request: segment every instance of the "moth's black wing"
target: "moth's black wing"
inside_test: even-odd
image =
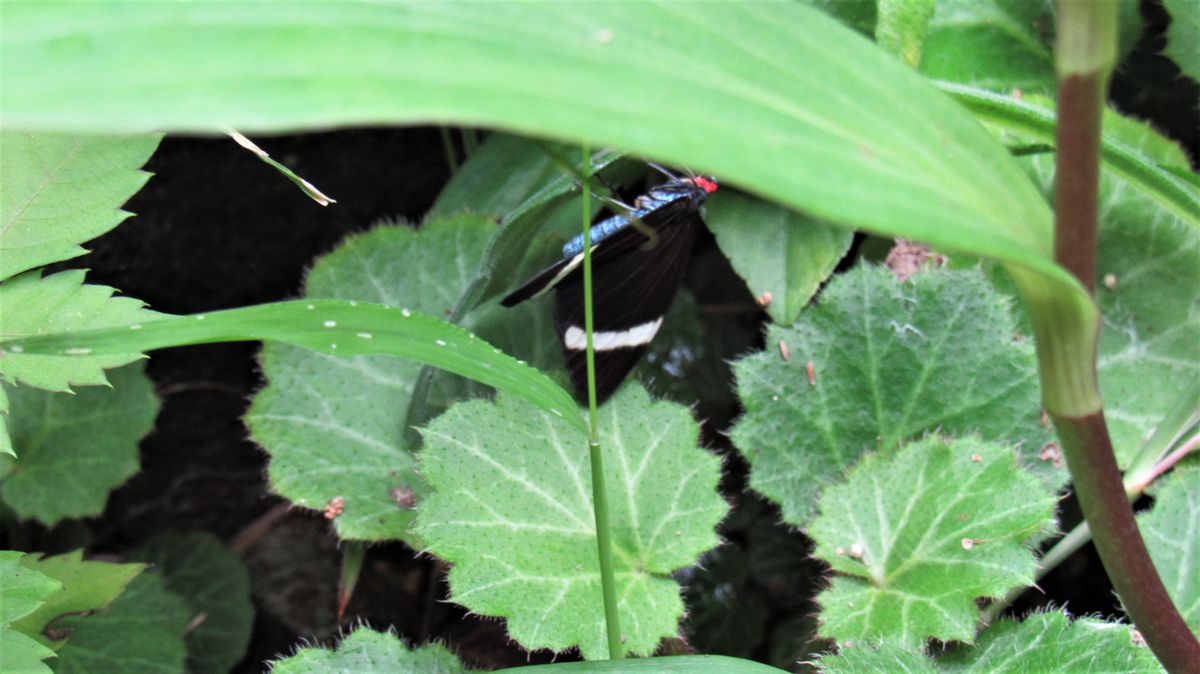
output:
[[[635,228],[629,227],[601,241],[593,256],[593,298],[597,392],[597,403],[603,402],[614,392],[642,356],[661,323],[679,288],[689,260],[696,227],[701,225],[698,208],[679,207],[657,212],[645,223],[656,229],[657,241],[653,242]],[[582,332],[584,328],[584,301],[581,269],[575,269],[556,285],[555,322],[571,379],[581,398],[587,395],[586,352],[578,337],[573,348],[567,337],[572,328]],[[614,348],[599,348],[603,334],[628,339],[614,341],[630,344]]]

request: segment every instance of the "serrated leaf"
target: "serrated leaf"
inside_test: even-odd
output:
[[[495,674],[781,674],[785,671],[750,660],[714,655],[696,655],[575,662],[565,662],[546,665],[538,665],[497,670]]]
[[[451,599],[477,613],[507,618],[509,635],[528,649],[548,648],[559,652],[577,646],[586,659],[607,657],[592,502],[587,439],[585,433],[512,397],[501,394],[495,403],[476,400],[455,405],[425,428],[420,471],[434,489],[420,509],[416,529],[430,551],[453,564],[449,576]],[[619,609],[628,633],[623,643],[628,652],[647,656],[664,636],[675,635],[683,609],[678,586],[668,575],[693,563],[700,554],[718,543],[714,528],[728,508],[715,489],[720,476],[720,459],[697,447],[698,426],[685,407],[663,401],[653,402],[641,387],[629,383],[599,410],[600,443],[605,459]]]
[[[1147,646],[1136,644],[1130,626],[1086,617],[1071,621],[1063,611],[1032,613],[1019,623],[1005,618],[982,631],[974,648],[958,648],[938,660],[938,671],[951,673],[1021,674],[1031,672],[1086,672],[1100,674],[1157,674],[1163,670]]]
[[[395,490],[409,490],[419,498],[426,486],[414,472],[416,463],[405,430],[415,384],[423,366],[420,362],[377,356],[340,358],[279,344],[265,345],[260,362],[269,384],[258,393],[245,419],[254,439],[271,453],[269,476],[276,491],[300,505],[319,508],[337,496],[344,500],[344,507],[334,521],[340,538],[375,540],[402,538],[413,515],[412,508],[396,505]],[[478,260],[495,226],[483,216],[460,215],[427,222],[419,231],[404,227],[383,227],[349,238],[314,265],[306,280],[306,296],[380,303],[438,315],[449,315],[476,272]],[[436,390],[442,401],[453,398],[463,387],[441,378]]]
[[[242,657],[249,642],[254,618],[254,609],[250,596],[250,580],[245,565],[209,533],[169,534],[159,535],[133,552],[130,558],[154,564],[155,572],[161,575],[167,589],[181,596],[187,604],[192,616],[203,616],[203,620],[187,633],[185,639],[187,651],[187,670],[194,672],[229,672]]]
[[[815,556],[826,561],[837,574],[816,600],[823,606],[820,634],[845,642],[889,642],[918,650],[929,639],[972,641],[979,616],[976,598],[1000,596],[1014,587],[1033,584],[1037,561],[1025,541],[1054,527],[1055,498],[1033,477],[1019,468],[1012,448],[968,438],[950,441],[932,437],[910,444],[891,457],[870,453],[851,471],[846,483],[827,487],[820,497],[820,514],[807,530],[816,543]]]
[[[1098,378],[1105,402],[1105,416],[1120,467],[1127,467],[1147,434],[1200,372],[1200,277],[1200,230],[1190,226],[1161,203],[1106,172],[1101,175],[1096,290],[1096,300],[1103,314],[1097,363]],[[1045,190],[1050,191],[1054,173],[1052,158],[1028,158],[1027,163]]]
[[[103,510],[109,493],[138,471],[138,442],[152,429],[159,407],[159,402],[142,363],[135,363],[110,372],[112,387],[87,387],[74,394],[48,392],[28,387],[10,387],[13,407],[9,417],[11,436],[20,458],[0,457],[0,497],[23,519],[35,519],[51,527],[64,519],[99,515]]]
[[[52,557],[44,557],[39,553],[30,554],[20,561],[23,566],[53,578],[62,584],[62,590],[46,599],[43,605],[13,624],[15,628],[35,638],[42,644],[58,650],[70,633],[62,618],[97,610],[106,606],[122,593],[130,583],[146,566],[141,564],[119,564],[82,560],[82,549]]]
[[[1200,4],[1193,0],[1163,0],[1163,6],[1172,19],[1167,30],[1167,39],[1165,53],[1181,70],[1186,75],[1200,83]]]
[[[1034,457],[1050,435],[1039,423],[1041,412],[1032,344],[1016,337],[1008,302],[989,287],[979,272],[928,271],[900,283],[883,268],[861,267],[836,277],[826,288],[818,305],[804,313],[791,328],[769,327],[766,351],[739,360],[734,367],[745,412],[730,436],[751,464],[750,486],[782,506],[784,521],[803,526],[813,513],[817,491],[866,450],[891,452],[903,441],[940,428],[948,436],[979,432],[985,439],[1022,444],[1023,454]],[[1052,487],[1062,483],[1066,472],[1046,462],[1030,458]],[[813,363],[814,384],[808,379],[807,362]],[[789,355],[785,362],[778,345],[783,342]]]
[[[88,616],[70,616],[59,621],[58,625],[71,631],[71,637],[59,651],[54,668],[56,674],[92,674],[96,672],[120,672],[124,674],[183,674],[186,651],[182,635],[193,615],[183,598],[169,591],[158,573],[145,573],[135,579],[104,611]]]
[[[34,134],[7,131],[0,134],[0,155],[5,159],[0,165],[0,280],[43,265],[83,255],[88,251],[78,245],[108,231],[130,215],[118,208],[145,184],[150,175],[139,170],[157,148],[161,135],[117,137]]]
[[[0,663],[6,671],[34,674],[49,673],[51,669],[42,661],[54,656],[54,651],[37,641],[27,633],[15,629],[10,623],[32,613],[50,597],[62,590],[62,583],[55,579],[21,564],[21,559],[26,553],[15,551],[0,551]]]
[[[376,632],[364,626],[356,629],[342,640],[334,649],[315,647],[304,647],[289,657],[270,663],[270,674],[341,674],[347,672],[368,672],[380,674],[464,674],[468,671],[453,654],[440,644],[428,644],[412,650],[393,634]]]
[[[824,674],[892,674],[900,671],[906,674],[937,674],[938,670],[930,659],[921,653],[892,644],[883,643],[872,645],[858,645],[841,648],[837,654],[832,654],[821,657],[818,662],[818,671]]]
[[[1197,562],[1200,558],[1200,466],[1177,467],[1158,492],[1153,510],[1139,517],[1139,526],[1156,569],[1174,603],[1193,632],[1200,632],[1200,575],[1197,571]]]
[[[714,194],[706,208],[706,221],[722,251],[756,297],[769,293],[771,298],[765,309],[776,323],[790,326],[846,253],[853,239],[852,232],[820,223],[811,218],[781,206],[732,191]]]
[[[123,297],[113,297],[114,290],[109,287],[83,284],[85,270],[68,270],[43,278],[36,270],[0,283],[0,341],[6,342],[27,337],[74,330],[84,330],[153,320],[163,315],[146,309],[141,301]],[[100,355],[44,355],[10,348],[4,350],[0,363],[0,374],[9,383],[21,383],[51,391],[70,391],[72,386],[107,384],[103,370],[124,365],[143,357],[136,348],[130,347]]]

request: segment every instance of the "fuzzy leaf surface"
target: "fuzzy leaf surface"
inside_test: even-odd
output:
[[[113,288],[83,284],[85,272],[81,270],[68,270],[42,278],[39,272],[30,272],[0,283],[0,342],[45,334],[131,324],[155,319],[163,315],[146,309],[141,301],[124,297],[113,297]],[[9,383],[20,383],[51,391],[69,392],[72,386],[107,384],[103,370],[124,365],[142,357],[140,350],[130,347],[99,355],[36,354],[12,348],[0,349],[0,374]]]
[[[900,283],[883,268],[861,267],[836,277],[824,290],[818,305],[804,312],[795,326],[768,328],[765,351],[738,360],[734,368],[745,412],[730,436],[751,465],[750,486],[782,506],[784,520],[803,527],[812,515],[820,485],[835,479],[865,451],[892,452],[903,441],[937,429],[950,436],[979,433],[984,439],[1018,444],[1033,458],[1050,435],[1039,423],[1041,408],[1032,346],[1028,340],[1014,339],[1015,327],[1008,301],[991,289],[979,272],[928,271]],[[1051,487],[1059,485],[1066,470],[1030,457]],[[809,382],[805,364],[813,362],[815,385]],[[779,342],[785,343],[790,359],[782,359]]]
[[[578,646],[586,659],[607,656],[595,531],[587,439],[583,432],[512,397],[501,395],[495,403],[477,400],[455,405],[425,428],[420,470],[434,490],[421,507],[416,529],[430,551],[453,564],[449,576],[451,599],[480,614],[507,618],[509,635],[528,649],[548,648],[559,652]],[[669,574],[694,563],[700,554],[719,543],[714,529],[728,508],[715,489],[720,476],[720,459],[697,447],[698,427],[686,407],[663,401],[654,402],[640,386],[630,383],[600,409],[600,442],[605,458],[619,610],[628,634],[623,646],[631,653],[649,655],[662,637],[676,634],[683,609],[678,585]]]
[[[950,674],[1019,674],[1031,672],[1084,672],[1106,674],[1156,674],[1164,671],[1147,647],[1135,644],[1130,626],[1086,617],[1071,621],[1062,610],[1032,613],[1020,622],[1004,619],[983,630],[973,648],[962,647],[953,651],[938,660],[938,670]]]
[[[144,185],[150,175],[139,170],[156,150],[160,135],[118,137],[35,134],[6,131],[0,134],[0,155],[5,159],[0,165],[0,281],[36,267],[82,255],[88,252],[78,244],[108,232],[130,214],[118,208]]]
[[[405,430],[414,388],[423,363],[374,355],[343,358],[280,344],[265,345],[260,361],[269,384],[257,394],[246,419],[253,438],[272,455],[268,474],[277,492],[298,504],[316,509],[336,497],[344,498],[344,509],[334,521],[340,538],[375,540],[402,538],[414,511],[398,506],[392,495],[397,488],[423,494],[426,486],[414,472],[416,463]],[[314,265],[306,280],[306,296],[378,303],[443,316],[449,314],[475,273],[481,253],[495,227],[482,216],[460,215],[428,222],[419,231],[405,227],[383,227],[350,237]],[[462,383],[441,375],[431,393],[442,401],[461,395]]]
[[[815,556],[826,561],[837,575],[816,600],[823,606],[820,635],[857,643],[889,642],[917,650],[929,639],[972,641],[979,616],[975,598],[1000,596],[1013,587],[1032,584],[1037,561],[1025,541],[1054,527],[1055,498],[1031,475],[1019,468],[1012,448],[968,438],[947,442],[935,436],[908,445],[890,457],[870,453],[851,471],[846,483],[829,486],[821,493],[820,513],[807,531],[816,543]]]
[[[818,671],[824,674],[939,674],[934,662],[920,652],[907,649],[894,644],[883,643],[876,645],[856,645],[852,648],[841,648],[837,654],[830,654],[820,658],[818,662]]]
[[[1172,19],[1167,31],[1166,55],[1189,77],[1200,83],[1200,4],[1193,0],[1163,0],[1163,6]]]
[[[405,674],[409,673],[432,674],[464,674],[468,671],[452,653],[440,644],[428,644],[411,650],[392,633],[381,633],[361,625],[340,641],[336,648],[306,647],[300,649],[293,655],[271,663],[270,674],[341,674],[347,672],[369,672],[381,674]]]
[[[44,604],[15,623],[14,627],[32,636],[44,645],[57,650],[63,645],[65,637],[52,639],[45,633],[52,622],[55,630],[64,628],[63,620],[71,616],[102,609],[125,591],[130,582],[144,570],[144,564],[120,564],[82,560],[82,549],[61,555],[44,557],[39,553],[30,554],[20,561],[23,566],[50,577],[61,583],[63,589],[45,600]]]
[[[1174,603],[1193,632],[1200,633],[1200,574],[1196,571],[1200,562],[1200,466],[1193,465],[1176,469],[1159,491],[1152,511],[1139,517],[1139,526],[1156,569]]]
[[[49,392],[26,386],[7,387],[13,404],[9,419],[10,433],[19,458],[0,456],[0,496],[22,519],[34,519],[50,527],[65,519],[99,515],[104,509],[109,494],[139,469],[138,443],[153,427],[159,407],[159,401],[141,363],[134,363],[108,373],[113,387],[86,387],[74,394]]]
[[[1158,423],[1162,415],[1200,374],[1200,245],[1200,231],[1169,210],[1164,204],[1107,171],[1101,175],[1096,290],[1096,300],[1103,313],[1096,370],[1105,401],[1105,415],[1119,465],[1126,467],[1137,451],[1145,435]],[[1028,166],[1048,193],[1051,188],[1054,172],[1052,158],[1028,158]]]
[[[58,652],[58,659],[54,668],[56,674],[91,674],[97,672],[121,672],[125,674],[184,674],[186,650],[182,634],[193,616],[184,599],[168,590],[159,573],[145,573],[135,579],[104,611],[88,616],[68,616],[57,624],[72,631],[70,638]]]
[[[777,324],[790,326],[846,253],[854,237],[851,231],[830,226],[779,205],[731,191],[714,194],[706,208],[706,222],[722,250],[756,298],[769,291],[771,299],[765,310]]]
[[[54,655],[54,651],[36,640],[28,633],[14,629],[11,623],[32,613],[50,597],[62,590],[62,582],[21,564],[21,560],[25,553],[17,551],[0,551],[0,653],[2,653],[5,667],[12,671],[37,673],[50,672],[49,667],[42,661]]]
[[[242,657],[250,640],[254,617],[254,608],[250,596],[250,578],[242,562],[209,533],[160,534],[131,554],[132,559],[153,564],[168,589],[185,600],[192,616],[203,615],[205,620],[186,633],[187,669],[192,672],[229,672]]]

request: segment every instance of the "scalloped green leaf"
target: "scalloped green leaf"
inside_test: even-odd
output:
[[[152,383],[145,374],[143,363],[134,363],[108,373],[112,387],[86,387],[73,394],[49,392],[29,387],[6,387],[12,400],[9,428],[14,446],[20,453],[19,459],[0,456],[0,496],[22,519],[35,519],[51,527],[64,519],[98,515],[103,511],[109,494],[137,472],[139,465],[138,443],[153,427],[159,406]]]
[[[566,650],[577,646],[588,660],[607,657],[586,434],[503,393],[495,402],[471,401],[453,406],[425,429],[420,471],[434,489],[420,508],[416,530],[431,552],[453,564],[449,576],[451,599],[478,614],[507,618],[509,635],[527,649]],[[676,634],[683,610],[679,585],[669,574],[693,564],[701,553],[719,543],[714,529],[728,508],[715,489],[720,476],[720,459],[697,446],[698,426],[684,406],[651,399],[639,385],[627,384],[599,411],[600,445],[605,455],[618,601],[627,652],[644,656],[653,652],[661,638]]]
[[[117,564],[82,559],[82,549],[61,555],[44,557],[39,553],[30,554],[20,561],[23,566],[53,578],[61,583],[62,590],[46,599],[43,605],[14,623],[13,627],[33,637],[42,644],[58,651],[72,631],[66,621],[77,615],[99,610],[112,603],[145,568],[143,564]]]
[[[69,270],[43,277],[37,270],[0,282],[0,343],[29,337],[68,331],[127,325],[156,319],[164,315],[146,309],[140,300],[113,296],[114,288],[84,284],[84,270]],[[143,357],[134,345],[102,355],[82,353],[49,355],[26,352],[19,347],[0,350],[0,374],[7,382],[24,384],[51,391],[69,392],[72,386],[107,384],[103,370],[124,365]]]
[[[1137,644],[1131,626],[1084,617],[1071,621],[1062,610],[1032,613],[1020,622],[1004,619],[983,630],[973,648],[959,648],[938,659],[938,670],[950,674],[1022,674],[1030,672],[1086,672],[1100,674],[1157,674],[1164,671],[1145,644]]]
[[[1163,6],[1172,19],[1168,28],[1165,54],[1174,61],[1184,74],[1200,83],[1200,4],[1193,0],[1163,0]]]
[[[260,364],[269,383],[256,396],[246,418],[253,439],[270,452],[269,476],[277,492],[300,505],[317,508],[340,496],[344,507],[333,521],[341,538],[367,540],[403,539],[414,510],[397,505],[397,489],[420,498],[427,488],[414,471],[416,463],[406,431],[414,389],[423,363],[377,355],[341,358],[280,344],[268,344],[263,350]],[[382,227],[349,238],[315,264],[306,279],[306,297],[333,298],[407,307],[435,315],[449,315],[476,274],[479,258],[496,227],[483,216],[462,214],[427,222],[419,231],[405,227]],[[552,339],[544,314],[525,307],[503,315],[498,326],[519,328],[530,344],[530,326],[543,326]],[[460,380],[438,375],[430,392],[435,410],[472,390]],[[469,327],[481,328],[485,338],[500,336],[500,348],[519,342],[506,333],[469,323]]]
[[[1127,467],[1147,434],[1190,383],[1200,377],[1200,283],[1200,232],[1155,199],[1105,171],[1100,181],[1099,240],[1096,268],[1096,300],[1103,314],[1096,371],[1105,402],[1105,416],[1119,465]],[[1051,188],[1054,172],[1052,157],[1030,157],[1026,163],[1048,193]],[[1136,142],[1136,135],[1125,140]]]
[[[836,479],[864,451],[892,452],[904,441],[938,429],[949,436],[978,432],[986,439],[1021,444],[1023,454],[1050,486],[1057,487],[1065,477],[1065,470],[1035,456],[1051,435],[1040,424],[1041,409],[1032,344],[1016,336],[1008,300],[992,290],[978,271],[926,271],[899,282],[883,268],[859,267],[830,281],[816,306],[804,312],[795,326],[768,328],[765,351],[740,359],[734,367],[745,412],[730,436],[751,465],[750,487],[781,505],[784,521],[803,526],[813,514],[817,493],[823,484]],[[813,383],[809,383],[807,363],[813,364]]]
[[[868,645],[843,646],[837,654],[829,654],[820,658],[817,663],[819,672],[823,674],[892,674],[900,671],[906,674],[937,674],[938,670],[930,659],[921,653],[892,644],[883,643]]]
[[[182,634],[194,616],[184,599],[168,590],[159,573],[144,573],[137,578],[103,611],[89,616],[69,616],[59,621],[58,626],[71,631],[71,637],[58,652],[58,659],[54,668],[56,674],[93,674],[97,672],[120,672],[124,674],[184,674],[186,650]]]
[[[1170,596],[1191,629],[1200,634],[1200,575],[1197,571],[1197,562],[1200,558],[1200,465],[1178,467],[1160,488],[1153,510],[1139,517],[1139,526],[1154,564]]]
[[[118,208],[145,184],[151,174],[139,170],[159,146],[160,135],[118,137],[35,134],[6,131],[0,134],[0,214],[0,281],[37,267],[82,255],[88,252],[78,244],[109,231],[131,214]]]
[[[753,661],[714,655],[695,655],[691,656],[679,656],[574,662],[565,662],[546,665],[538,665],[497,670],[495,674],[782,674],[786,671]]]
[[[769,292],[771,298],[765,310],[777,324],[791,325],[848,250],[853,239],[852,231],[830,226],[779,205],[732,191],[722,191],[712,196],[706,208],[706,222],[722,251],[756,298]]]
[[[62,590],[63,585],[60,581],[20,564],[25,553],[17,551],[0,551],[0,651],[3,655],[4,665],[10,671],[36,674],[47,673],[51,671],[43,661],[54,656],[54,651],[36,640],[31,633],[15,629],[11,623],[32,613],[44,604],[46,600]]]
[[[313,646],[298,649],[293,655],[270,663],[270,674],[342,674],[348,672],[369,672],[379,674],[464,674],[468,671],[452,653],[440,644],[429,644],[410,650],[395,634],[377,632],[361,625],[331,649]]]
[[[204,620],[186,632],[187,670],[193,672],[229,672],[242,658],[250,639],[254,618],[254,608],[250,595],[250,578],[245,566],[211,534],[197,532],[185,534],[168,533],[159,535],[132,552],[131,558],[153,564],[155,571],[161,575],[167,589],[183,597],[193,616],[204,615]]]
[[[890,642],[916,650],[929,638],[972,642],[979,617],[976,598],[1001,596],[1011,588],[1033,584],[1037,562],[1027,543],[1030,538],[1054,528],[1055,498],[1031,475],[1019,468],[1012,448],[969,438],[947,441],[935,436],[908,445],[892,456],[869,454],[851,470],[845,483],[827,487],[820,496],[820,513],[807,530],[816,543],[815,556],[827,562],[837,575],[816,600],[822,605],[820,634],[846,643]]]

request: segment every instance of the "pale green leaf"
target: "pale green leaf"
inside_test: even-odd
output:
[[[131,324],[159,318],[162,314],[144,309],[142,301],[123,297],[113,297],[114,290],[108,287],[84,284],[84,270],[68,270],[43,278],[36,270],[0,283],[0,341],[6,342],[30,336]],[[104,370],[129,363],[142,357],[138,349],[133,345],[101,355],[83,353],[47,355],[23,351],[20,347],[2,349],[0,361],[0,375],[10,383],[20,383],[52,391],[69,391],[73,386],[106,384]]]
[[[823,224],[790,209],[731,191],[714,194],[706,208],[706,221],[723,252],[757,299],[771,294],[766,310],[775,322],[782,325],[791,325],[848,250],[853,238],[852,232]]]
[[[1071,621],[1063,611],[1032,613],[1020,622],[1004,619],[982,631],[975,646],[959,648],[938,659],[939,671],[957,674],[1026,674],[1032,672],[1087,672],[1091,674],[1156,674],[1164,671],[1147,647],[1137,643],[1129,625],[1105,622],[1094,618],[1081,618]]]
[[[103,611],[89,616],[68,616],[55,625],[71,631],[71,637],[58,652],[58,659],[54,664],[55,674],[93,674],[97,672],[120,672],[124,674],[184,674],[186,650],[182,634],[193,616],[184,599],[168,590],[157,573],[146,573],[133,580],[122,594]]]
[[[146,567],[142,564],[120,564],[83,560],[81,549],[66,554],[45,558],[39,553],[30,554],[21,560],[23,566],[50,577],[61,583],[63,590],[49,597],[33,612],[13,624],[15,628],[37,639],[40,643],[56,650],[60,648],[69,632],[63,633],[67,628],[61,619],[97,610],[106,606],[121,594],[135,577]],[[48,636],[47,631],[53,631],[55,638]]]
[[[816,543],[815,556],[827,562],[837,575],[816,600],[822,605],[820,634],[844,642],[889,642],[917,650],[929,639],[972,641],[979,618],[976,598],[1001,596],[1011,588],[1032,584],[1037,563],[1026,541],[1053,528],[1056,499],[1032,476],[1018,467],[1013,448],[969,438],[947,441],[935,436],[910,444],[891,457],[869,453],[850,473],[845,483],[828,487],[821,493],[820,514],[807,530]]]
[[[1192,630],[1200,634],[1200,573],[1197,568],[1200,557],[1200,466],[1193,465],[1176,469],[1159,491],[1152,511],[1139,517],[1139,526],[1156,569],[1174,603]]]
[[[434,489],[420,509],[416,529],[430,551],[449,562],[451,599],[478,614],[507,618],[509,635],[525,648],[561,651],[578,646],[586,659],[607,656],[593,513],[587,438],[583,432],[512,397],[501,394],[496,402],[472,401],[454,406],[425,429],[420,471]],[[728,508],[715,489],[720,476],[720,459],[697,447],[698,426],[685,407],[663,401],[653,402],[641,387],[629,383],[599,410],[600,446],[605,455],[618,601],[627,652],[650,655],[662,637],[676,634],[683,607],[672,572],[695,563],[697,556],[718,543],[714,528]]]
[[[142,363],[135,363],[107,373],[113,387],[86,387],[73,394],[49,392],[25,386],[0,385],[8,389],[12,400],[12,410],[9,416],[10,433],[20,458],[0,457],[0,497],[23,519],[35,519],[50,527],[65,519],[98,515],[103,511],[109,494],[139,470],[138,443],[153,427],[159,404]]]
[[[876,42],[880,47],[897,56],[909,66],[916,67],[920,63],[923,44],[937,3],[933,0],[880,0],[878,7],[878,19],[875,29]]]
[[[27,625],[24,631],[18,631],[10,623],[32,613],[50,597],[62,590],[62,582],[23,565],[21,560],[25,553],[17,551],[0,551],[0,663],[6,672],[18,672],[32,674],[50,673],[51,669],[42,661],[54,656],[54,651],[33,638],[28,630],[32,627]]]
[[[1106,172],[1101,176],[1096,289],[1097,301],[1103,313],[1097,364],[1100,387],[1105,399],[1105,416],[1119,464],[1124,467],[1132,460],[1144,438],[1191,382],[1200,377],[1200,324],[1200,231],[1183,221],[1161,203]],[[1029,165],[1048,193],[1055,173],[1051,157],[1027,158]]]
[[[693,655],[689,656],[677,656],[560,663],[511,668],[497,670],[496,674],[782,674],[786,671],[753,661],[715,655]]]
[[[1195,0],[1163,0],[1163,6],[1172,19],[1167,31],[1167,42],[1164,53],[1174,61],[1184,74],[1200,83],[1200,3]]]
[[[150,175],[139,170],[157,148],[160,135],[116,137],[33,134],[7,131],[0,134],[0,256],[0,281],[42,265],[84,255],[87,251],[79,245],[108,231],[130,215],[118,208],[145,184]]]
[[[376,632],[364,626],[356,629],[340,641],[336,648],[304,647],[291,656],[270,663],[270,674],[343,674],[353,672],[380,674],[464,674],[468,671],[450,651],[440,644],[428,644],[411,650],[392,633]]]
[[[242,657],[250,640],[254,617],[254,609],[250,596],[250,580],[245,566],[210,533],[175,534],[167,533],[156,537],[133,552],[130,558],[154,564],[155,571],[161,575],[167,589],[181,596],[187,604],[192,615],[204,615],[204,620],[187,632],[186,641],[188,670],[194,672],[229,672]]]
[[[1032,344],[1016,335],[1008,301],[991,289],[978,271],[926,271],[900,283],[883,268],[861,267],[833,279],[818,301],[792,328],[772,327],[767,331],[766,350],[738,361],[734,367],[745,412],[730,435],[751,464],[750,486],[782,506],[784,521],[803,526],[814,511],[816,495],[822,484],[835,479],[865,450],[891,452],[903,441],[939,429],[950,436],[978,432],[987,440],[1021,444],[1022,452],[1052,487],[1062,483],[1065,471],[1035,457],[1050,435],[1039,423],[1041,413]],[[812,384],[806,368],[812,362]]]
[[[852,647],[842,647],[836,655],[826,655],[818,660],[818,670],[823,674],[934,674],[938,671],[931,660],[919,652],[903,648],[893,644],[884,644],[865,645],[857,644]]]
[[[402,538],[413,515],[412,509],[396,505],[395,490],[410,490],[419,497],[426,489],[414,472],[415,462],[405,428],[421,363],[378,355],[341,358],[280,344],[267,344],[262,352],[262,369],[269,382],[257,395],[246,417],[253,438],[271,454],[269,477],[278,493],[303,506],[319,508],[336,496],[344,499],[344,508],[334,521],[341,538],[375,540]],[[478,261],[495,226],[479,215],[459,215],[428,222],[419,230],[393,225],[350,237],[311,268],[306,281],[306,297],[343,299],[406,307],[434,315],[449,315],[476,272]],[[463,388],[442,377],[434,392],[443,402]],[[514,321],[530,310],[525,309],[510,316]]]
[[[1023,93],[1054,94],[1056,86],[1053,53],[1055,33],[1054,3],[1025,0],[941,0],[937,4],[923,47],[920,71],[934,79],[951,81],[1000,91],[1019,90]],[[1119,2],[1118,13],[1120,51],[1125,54],[1133,47],[1141,31],[1141,20],[1136,0],[1112,0]]]

